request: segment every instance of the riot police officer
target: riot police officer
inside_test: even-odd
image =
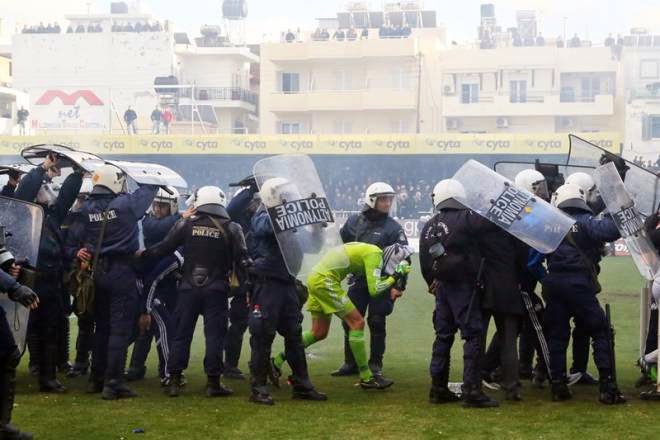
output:
[[[151,204],[158,190],[158,186],[142,185],[133,193],[126,193],[126,174],[114,165],[106,164],[95,171],[92,180],[94,187],[81,212],[85,218],[84,239],[85,247],[78,251],[77,257],[88,264],[93,261],[96,252],[99,256],[95,273],[94,317],[96,328],[90,378],[89,392],[94,393],[102,392],[102,398],[106,400],[136,397],[135,393],[124,384],[123,375],[127,349],[131,341],[140,309],[138,279],[135,267],[135,254],[139,248],[139,234],[138,223]]]
[[[228,379],[244,380],[245,376],[238,366],[240,357],[244,334],[248,327],[248,290],[246,285],[239,285],[231,288],[231,299],[229,313],[229,326],[226,337],[224,352],[225,363],[223,376]],[[250,250],[250,237],[249,233],[251,220],[260,204],[258,189],[254,177],[250,176],[235,185],[242,187],[234,196],[227,207],[227,211],[233,221],[240,225],[245,236],[247,246]]]
[[[206,186],[198,189],[190,199],[190,203],[197,213],[191,217],[178,221],[163,241],[143,252],[142,258],[158,258],[169,254],[179,247],[183,248],[184,261],[183,268],[183,278],[179,286],[179,299],[176,310],[176,330],[171,349],[171,358],[168,368],[171,378],[168,392],[171,397],[179,396],[181,384],[181,375],[188,365],[191,344],[198,315],[203,314],[206,349],[204,365],[208,380],[206,392],[208,397],[228,396],[234,392],[221,383],[220,378],[223,371],[222,352],[227,326],[227,317],[229,282],[231,271],[236,270],[240,280],[245,280],[245,271],[249,263],[244,237],[239,225],[231,221],[225,207],[226,201],[224,192],[218,187]]]
[[[586,193],[576,184],[566,184],[558,188],[553,197],[552,204],[574,218],[576,223],[556,251],[547,256],[547,276],[542,280],[544,297],[547,303],[545,318],[548,331],[551,360],[552,384],[552,398],[556,401],[568,400],[573,396],[567,386],[566,369],[566,350],[570,334],[569,320],[573,317],[583,322],[588,335],[592,340],[594,359],[599,372],[600,391],[599,402],[606,404],[618,404],[625,403],[625,398],[619,390],[613,372],[611,346],[609,342],[608,326],[605,314],[599,303],[596,295],[601,289],[598,281],[599,265],[602,255],[600,250],[605,242],[610,242],[618,239],[620,235],[614,222],[609,216],[599,219],[593,216],[591,209],[587,204]]]
[[[16,344],[6,317],[4,308],[0,307],[0,439],[26,440],[32,439],[32,434],[21,432],[10,423],[15,398],[16,378],[16,369],[20,361],[21,353]],[[38,309],[39,299],[35,293],[30,288],[19,284],[16,280],[20,271],[19,267],[13,264],[8,268],[9,274],[0,268],[0,293],[7,293],[10,299],[34,310]]]
[[[76,201],[62,224],[61,229],[64,245],[64,249],[66,265],[74,270],[76,262],[76,255],[79,249],[84,246],[83,239],[85,221],[81,211],[83,205],[93,188],[91,178],[84,178],[82,185]],[[90,363],[90,355],[93,349],[94,339],[94,322],[92,317],[85,314],[77,316],[78,332],[76,342],[76,354],[74,362],[67,374],[67,377],[76,377],[87,374]],[[65,293],[69,296],[69,291]]]
[[[393,244],[407,245],[408,241],[401,225],[389,215],[395,193],[393,188],[389,184],[382,182],[377,182],[370,185],[365,192],[365,204],[361,212],[349,217],[340,232],[344,242],[362,242],[376,245],[382,249]],[[364,276],[354,273],[348,293],[350,299],[362,315],[367,317],[367,321],[370,331],[370,354],[369,365],[374,374],[381,374],[383,365],[383,358],[386,346],[386,318],[393,310],[394,303],[389,295],[384,295],[373,297],[369,295]],[[358,369],[350,348],[348,334],[350,328],[343,322],[344,332],[344,365],[331,374],[335,376],[341,376],[358,374]],[[405,291],[405,280],[400,287]]]
[[[450,178],[439,182],[433,189],[432,200],[436,213],[425,225],[420,236],[420,263],[423,276],[436,300],[436,306],[433,316],[433,320],[436,337],[433,348],[430,370],[432,380],[430,403],[448,403],[460,400],[457,395],[448,389],[450,353],[456,331],[460,329],[464,345],[464,364],[463,383],[464,405],[468,407],[494,407],[499,405],[481,391],[480,357],[483,349],[482,328],[484,324],[481,309],[481,299],[478,292],[483,263],[478,240],[484,233],[496,227],[466,208],[460,201],[465,198],[465,189],[461,183]]]
[[[250,255],[254,262],[252,277],[253,286],[251,290],[250,301],[249,327],[251,336],[251,354],[250,367],[252,379],[252,392],[250,400],[256,403],[270,405],[274,403],[267,387],[267,378],[272,367],[279,378],[280,370],[275,364],[271,367],[270,363],[272,343],[278,331],[284,338],[286,358],[294,374],[288,378],[293,387],[293,398],[321,401],[328,399],[325,395],[316,391],[309,378],[302,337],[302,318],[300,298],[298,289],[304,289],[303,285],[297,285],[296,280],[289,274],[277,241],[266,207],[262,205],[260,209],[252,218],[250,230]],[[269,207],[279,203],[279,198],[275,197],[276,201],[271,202],[272,194],[279,190],[275,185],[283,179],[274,178],[263,182],[261,193],[266,197],[265,202]]]
[[[35,168],[25,175],[15,193],[15,198],[30,202],[35,201],[43,207],[46,215],[40,245],[35,289],[40,296],[41,306],[31,314],[30,325],[37,336],[40,349],[39,357],[39,391],[61,393],[67,389],[56,378],[59,350],[59,344],[65,340],[68,326],[63,323],[70,313],[68,294],[63,288],[64,264],[65,257],[62,236],[60,228],[76,198],[82,185],[82,170],[76,170],[67,177],[58,194],[47,173],[58,175],[57,159],[51,155],[47,157],[41,166]]]

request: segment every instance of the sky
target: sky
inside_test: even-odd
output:
[[[568,37],[576,33],[583,38],[590,38],[595,41],[603,40],[608,34],[627,33],[633,27],[645,27],[660,32],[660,0],[494,0],[498,23],[504,28],[515,25],[515,10],[536,10],[540,31],[548,37],[563,35],[565,24]],[[248,16],[246,27],[249,42],[258,42],[263,39],[278,36],[281,31],[290,28],[315,29],[315,18],[332,17],[346,5],[347,0],[248,0]],[[109,13],[110,0],[0,0],[0,34],[6,38],[18,26],[28,23],[64,21],[64,15],[72,13]],[[206,24],[222,24],[221,0],[129,0],[128,3],[140,3],[142,10],[153,14],[156,18],[173,22],[176,30],[197,34],[200,26]],[[449,40],[461,42],[474,40],[479,22],[479,5],[484,2],[477,0],[422,0],[423,7],[437,11],[439,21],[445,24]],[[368,1],[374,9],[380,9],[385,0]]]

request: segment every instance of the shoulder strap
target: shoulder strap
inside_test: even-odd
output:
[[[217,219],[210,215],[208,215],[208,217],[214,225],[215,226],[220,230],[222,235],[225,242],[228,246],[231,246],[231,243],[230,238],[226,232],[225,228],[223,226]]]
[[[109,204],[108,207],[104,210],[102,223],[94,253],[91,269],[92,273],[94,272],[98,262],[100,255],[103,240],[108,220]]]
[[[573,235],[572,231],[569,231],[567,235],[566,234],[566,239],[570,245],[576,249],[586,267],[589,268],[592,273],[592,275],[597,277],[595,264],[584,252],[578,245]]]

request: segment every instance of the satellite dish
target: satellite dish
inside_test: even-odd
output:
[[[247,0],[224,0],[222,5],[222,9],[223,17],[229,20],[241,20],[246,18],[248,13],[247,4]]]

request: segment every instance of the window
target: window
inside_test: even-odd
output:
[[[519,80],[517,81],[510,81],[510,103],[523,103],[527,102],[527,80]]]
[[[588,102],[594,101],[595,96],[600,94],[600,78],[594,77],[590,77],[588,78],[582,78],[581,82],[581,86],[582,100]]]
[[[411,75],[407,68],[400,67],[396,68],[392,71],[392,76],[393,82],[392,87],[397,90],[407,90],[411,88]]]
[[[343,119],[339,120],[336,120],[334,124],[334,133],[337,134],[351,134],[352,132],[352,121]]]
[[[660,75],[660,60],[641,60],[640,65],[640,79],[657,79]]]
[[[300,75],[297,73],[281,73],[281,91],[286,94],[291,93],[298,93],[300,90]]]
[[[391,123],[391,132],[394,133],[411,133],[409,120],[402,119],[398,119],[396,120],[392,120]]]
[[[353,90],[352,83],[352,76],[350,71],[336,71],[334,77],[335,75],[335,89],[339,91],[349,90]]]
[[[280,122],[280,134],[300,134],[301,132],[301,124],[297,122]]]
[[[656,115],[654,116],[650,116],[649,119],[650,131],[650,135],[651,139],[660,139],[660,115]]]
[[[479,84],[463,84],[462,87],[461,102],[465,104],[476,103],[479,101]]]

